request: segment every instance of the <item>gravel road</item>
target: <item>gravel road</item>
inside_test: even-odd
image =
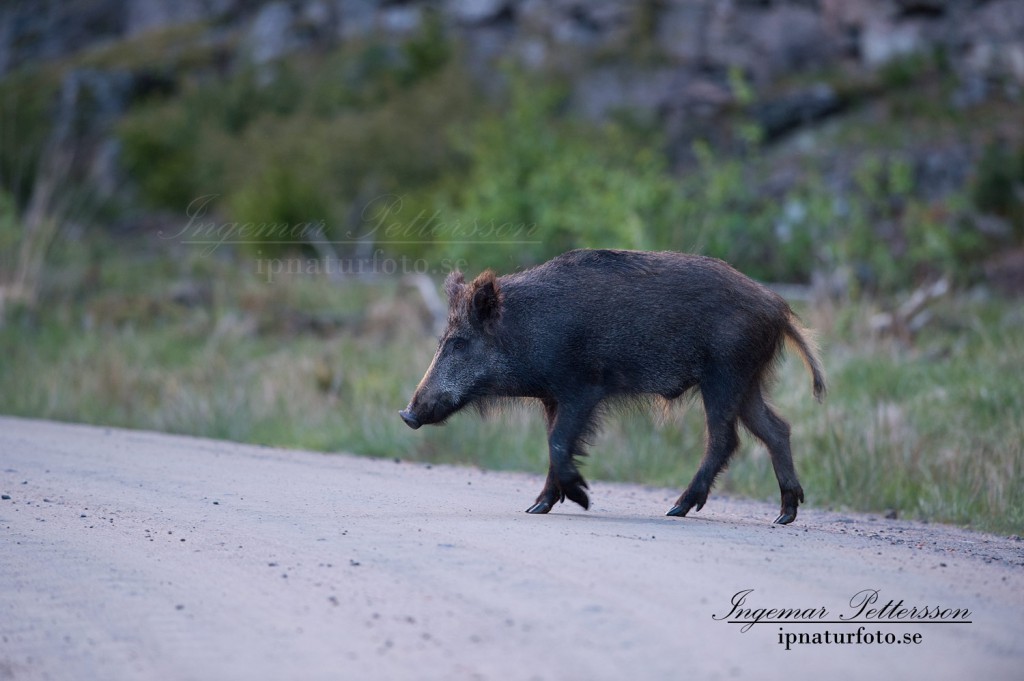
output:
[[[662,516],[679,491],[594,482],[590,512],[566,504],[541,517],[523,513],[543,483],[539,476],[284,450],[161,434],[0,417],[0,679],[218,679],[589,679],[1020,679],[1024,661],[1024,542],[933,525],[803,507],[793,526],[772,526],[776,505],[713,496],[702,512],[681,520]],[[749,620],[759,608],[801,609],[802,623],[792,622],[794,613],[759,613],[764,621],[748,628],[729,620]],[[910,607],[928,608],[933,624],[907,620]],[[877,601],[852,624],[845,622],[876,589]],[[737,592],[747,591],[744,613],[730,613]]]

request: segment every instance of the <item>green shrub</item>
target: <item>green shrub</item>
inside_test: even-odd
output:
[[[59,82],[53,72],[33,69],[27,69],[6,77],[0,84],[0,188],[10,193],[18,207],[24,207],[28,202],[38,174],[39,165],[52,128],[53,111],[55,107]]]
[[[422,29],[402,45],[404,61],[398,73],[400,83],[407,86],[433,76],[448,64],[453,52],[451,44],[446,35],[442,19],[438,11],[426,11]]]
[[[201,119],[188,109],[188,103],[175,102],[149,105],[134,110],[120,125],[119,134],[122,145],[122,161],[125,171],[137,185],[145,202],[154,207],[182,211],[197,196],[211,193],[214,170],[206,161],[202,152],[203,130]]]
[[[879,78],[883,87],[892,90],[904,89],[914,85],[922,78],[930,72],[936,69],[937,65],[943,65],[945,57],[938,52],[934,54],[922,51],[892,58],[879,69]]]
[[[358,231],[360,224],[349,224],[361,209],[355,203],[371,201],[378,194],[407,192],[437,181],[438,176],[462,167],[453,142],[436,131],[473,115],[477,99],[466,76],[448,56],[448,47],[425,43],[439,38],[429,21],[424,36],[412,38],[402,49],[375,43],[347,46],[324,58],[301,56],[261,71],[246,68],[225,79],[190,83],[173,98],[141,104],[128,113],[119,128],[125,168],[149,206],[180,212],[199,196],[215,196],[208,209],[226,221],[261,224],[324,221],[328,231],[342,234]]]
[[[539,85],[518,74],[511,74],[509,100],[502,110],[478,121],[461,145],[471,168],[466,176],[441,187],[429,197],[420,197],[417,207],[434,206],[438,219],[432,252],[436,257],[464,259],[475,269],[494,266],[504,271],[539,262],[573,247],[648,248],[658,246],[656,235],[670,232],[677,191],[659,153],[648,146],[638,145],[622,127],[613,124],[598,127],[559,116],[563,96],[556,87]]]
[[[1015,149],[1004,140],[997,140],[987,144],[979,162],[971,190],[971,196],[975,206],[981,211],[998,215],[1010,220],[1018,238],[1024,237],[1024,146]]]
[[[221,140],[230,184],[233,188],[224,206],[231,220],[245,222],[289,215],[302,221],[324,220],[325,234],[333,239],[340,255],[346,255],[363,235],[368,242],[393,240],[377,228],[371,213],[389,197],[403,197],[435,184],[439,177],[459,175],[464,162],[453,141],[436,132],[472,116],[477,106],[471,85],[454,63],[432,77],[410,87],[395,91],[388,99],[372,107],[348,109],[327,117],[306,110],[286,118],[266,116],[254,122],[238,140]],[[281,187],[272,186],[277,180],[283,183]]]
[[[331,210],[324,193],[312,184],[305,182],[295,166],[283,164],[268,165],[249,183],[233,194],[228,208],[234,220],[248,227],[236,237],[249,249],[265,255],[296,250],[308,250],[312,240],[326,235],[325,230]]]
[[[0,188],[0,255],[0,272],[10,272],[13,268],[13,258],[21,237],[21,228],[17,219],[18,215],[17,207],[13,198],[10,193]]]

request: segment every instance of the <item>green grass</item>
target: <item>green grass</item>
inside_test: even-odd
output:
[[[447,426],[412,432],[397,417],[433,353],[434,339],[412,320],[416,306],[395,282],[334,284],[309,276],[283,277],[270,284],[256,275],[250,261],[220,257],[108,256],[96,277],[96,263],[70,251],[57,260],[38,310],[10,313],[0,333],[0,410],[10,414],[141,428],[308,449],[543,472],[546,466],[544,429],[538,408],[511,408],[481,420],[473,411],[455,416]],[[773,394],[775,403],[792,424],[794,457],[811,506],[875,511],[898,510],[901,515],[1007,533],[1024,531],[1024,400],[1017,376],[1024,357],[1024,328],[1018,303],[960,295],[935,306],[933,321],[911,348],[870,336],[868,320],[878,309],[868,302],[803,310],[804,319],[820,330],[832,389],[825,405],[814,403],[803,364],[791,357],[781,365]],[[696,469],[704,444],[700,400],[678,404],[664,413],[636,410],[610,416],[592,446],[584,471],[590,479],[634,481],[683,488]],[[719,480],[718,490],[774,501],[778,493],[767,451],[747,435],[730,468]],[[342,321],[341,331],[325,336],[295,330],[282,321],[298,313],[327,314]],[[180,281],[215,281],[205,302],[189,307],[170,295]],[[85,294],[87,276],[99,282]]]

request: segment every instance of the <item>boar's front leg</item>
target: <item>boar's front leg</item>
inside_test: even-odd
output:
[[[562,502],[567,497],[585,509],[589,508],[589,499],[585,489],[589,486],[578,470],[575,459],[585,455],[581,441],[591,428],[594,410],[601,399],[597,395],[584,400],[576,399],[559,403],[553,400],[544,400],[545,415],[547,419],[550,463],[546,483],[534,505],[527,509],[528,514],[547,514],[555,503]]]

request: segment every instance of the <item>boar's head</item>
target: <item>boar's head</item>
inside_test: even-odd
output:
[[[477,400],[494,395],[505,372],[505,363],[500,341],[499,327],[502,305],[502,295],[496,275],[488,269],[467,285],[461,272],[451,272],[444,283],[449,302],[448,324],[441,336],[432,361],[406,408],[398,413],[413,430],[424,424],[441,423],[452,414]]]

